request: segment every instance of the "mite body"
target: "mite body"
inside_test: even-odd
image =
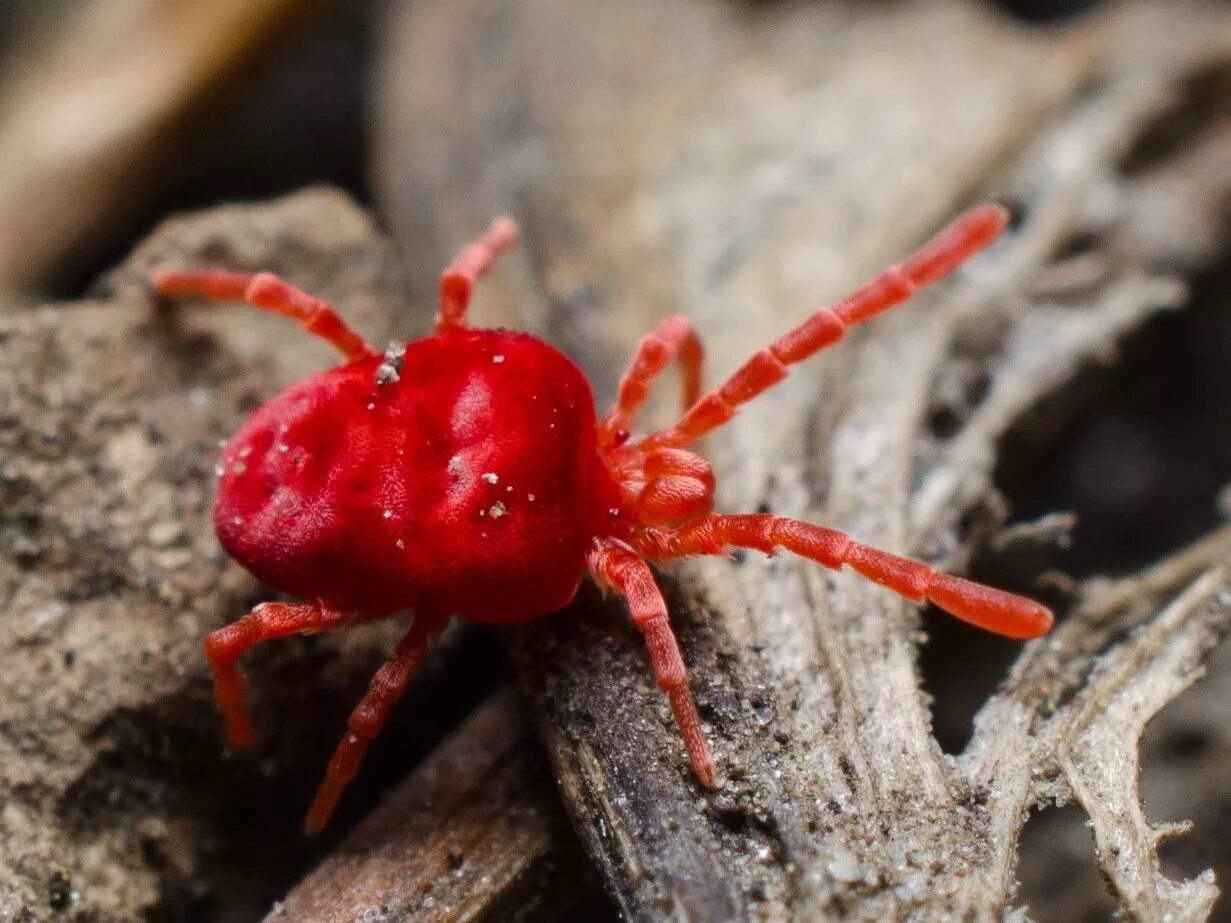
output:
[[[688,685],[685,667],[648,561],[748,548],[771,554],[783,549],[835,569],[846,566],[917,603],[929,600],[960,618],[1012,638],[1034,637],[1050,629],[1052,613],[1032,600],[936,572],[928,565],[864,545],[836,530],[768,514],[714,514],[714,477],[708,462],[688,446],[733,417],[737,407],[771,387],[794,365],[841,338],[846,330],[905,300],[916,288],[942,278],[997,237],[1006,223],[1005,210],[989,204],[968,211],[904,262],[829,307],[822,308],[752,357],[717,388],[701,394],[702,347],[685,317],[669,316],[639,344],[610,413],[599,421],[589,382],[570,358],[530,334],[466,328],[465,315],[474,283],[517,237],[512,220],[500,219],[444,270],[435,334],[379,353],[347,327],[332,307],[267,274],[166,268],[154,272],[152,283],[161,294],[240,300],[291,317],[341,350],[348,362],[294,384],[259,408],[226,446],[220,466],[215,526],[224,548],[254,575],[306,602],[265,604],[207,637],[206,650],[230,741],[238,747],[254,743],[237,659],[251,646],[274,638],[333,629],[414,609],[413,624],[354,711],[305,822],[309,831],[322,827],[435,635],[450,617],[505,624],[548,615],[569,602],[584,575],[625,597],[633,621],[644,635],[656,680],[669,699],[695,775],[707,788],[717,785],[716,770]],[[654,380],[673,359],[681,366],[685,410],[677,424],[636,438],[631,428]]]
[[[226,551],[263,581],[298,596],[326,599],[331,607],[377,617],[401,610],[442,611],[480,622],[514,622],[554,612],[570,601],[584,573],[586,552],[617,492],[597,452],[594,401],[587,379],[571,360],[544,342],[524,333],[454,328],[406,345],[396,380],[377,376],[386,359],[374,355],[315,375],[288,388],[259,409],[227,445],[221,465],[214,526]]]

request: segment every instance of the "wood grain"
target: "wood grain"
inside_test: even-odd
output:
[[[582,361],[605,399],[634,340],[670,309],[696,319],[718,375],[823,300],[840,294],[899,256],[968,199],[1000,191],[1019,209],[1020,223],[1004,244],[960,277],[804,368],[708,443],[725,510],[768,508],[837,526],[891,550],[924,552],[960,567],[974,539],[957,528],[964,511],[988,512],[999,436],[1156,310],[1183,297],[1165,274],[1180,263],[1159,249],[1127,246],[1141,216],[1126,224],[1118,166],[1153,119],[1162,118],[1190,73],[1228,60],[1227,11],[1200,4],[1119,4],[1066,28],[1030,32],[973,3],[824,4],[469,2],[395,7],[386,39],[376,140],[377,194],[411,264],[411,287],[429,299],[436,267],[494,212],[511,211],[523,222],[525,246],[484,289],[475,319],[542,330]],[[697,697],[727,783],[712,796],[695,787],[637,637],[617,607],[586,594],[563,616],[509,632],[509,642],[575,823],[628,918],[1000,917],[1011,907],[1016,837],[1028,807],[1067,789],[1062,766],[1043,784],[1010,759],[989,775],[972,774],[939,751],[918,677],[919,614],[877,588],[788,559],[749,559],[682,564],[663,576]],[[959,333],[992,384],[989,398],[961,408],[956,434],[942,438],[926,426],[935,386],[956,358]],[[1076,233],[1091,231],[1104,262],[1095,283],[1062,308],[1031,286]],[[1180,890],[1153,878],[1150,903],[1123,889],[1124,905],[1200,916],[1213,890],[1195,879]],[[1038,755],[1023,717],[988,726],[972,746]],[[1201,650],[1225,612],[1191,630]]]

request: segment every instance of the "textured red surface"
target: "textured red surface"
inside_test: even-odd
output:
[[[455,328],[407,345],[399,379],[382,386],[375,381],[381,357],[369,357],[325,371],[292,385],[258,409],[224,449],[214,521],[226,551],[261,579],[286,591],[375,616],[410,608],[445,612],[480,621],[513,622],[558,610],[572,597],[585,569],[585,552],[615,492],[595,447],[596,422],[592,392],[579,367],[553,347],[525,333]]]

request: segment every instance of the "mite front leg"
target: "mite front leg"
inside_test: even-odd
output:
[[[462,249],[443,272],[441,278],[439,311],[436,320],[435,327],[437,334],[449,328],[463,326],[474,286],[478,279],[489,270],[496,257],[514,245],[518,238],[518,228],[513,219],[505,215],[496,219],[485,233]]]
[[[164,267],[152,271],[150,279],[155,289],[164,296],[196,296],[219,301],[246,301],[256,307],[298,320],[307,331],[327,341],[352,361],[377,355],[372,347],[350,328],[331,305],[308,294],[270,273],[250,274],[216,270],[198,270]]]
[[[599,584],[612,587],[626,597],[631,617],[644,636],[658,685],[667,695],[686,748],[694,773],[703,785],[712,789],[717,787],[715,767],[689,688],[685,664],[668,620],[666,604],[649,567],[640,557],[622,545],[599,541],[589,556],[588,562],[591,573]]]
[[[352,712],[348,720],[348,729],[329,763],[325,777],[305,818],[304,828],[307,833],[316,833],[325,826],[345,788],[356,773],[367,747],[383,727],[392,708],[404,693],[411,677],[427,651],[432,638],[443,626],[445,620],[417,614],[413,625],[399,643],[390,659],[378,669],[371,682],[368,692]]]
[[[360,621],[364,616],[354,613],[343,613],[329,608],[319,600],[307,603],[261,603],[249,614],[232,623],[209,634],[205,640],[205,650],[213,675],[216,699],[224,717],[229,743],[238,748],[248,748],[254,743],[255,734],[244,704],[245,681],[238,667],[238,659],[250,648],[265,641],[302,633],[313,633]]]
[[[723,554],[728,547],[752,548],[771,555],[780,547],[837,571],[844,563],[857,572],[918,604],[927,599],[956,617],[987,630],[1018,640],[1040,636],[1050,630],[1054,617],[1049,609],[1030,599],[935,571],[929,565],[861,544],[840,531],[769,514],[717,515],[701,516],[675,529],[648,526],[640,530],[633,542],[637,549],[651,558],[667,558],[703,554]]]
[[[674,357],[678,357],[682,376],[683,406],[685,411],[695,403],[700,396],[703,354],[702,346],[688,319],[680,315],[665,317],[656,329],[642,338],[620,383],[616,403],[599,428],[599,445],[605,447],[615,445],[622,433],[626,435],[637,413],[643,405],[653,382]]]
[[[738,407],[784,379],[788,366],[799,363],[841,339],[848,327],[860,324],[906,300],[917,289],[943,278],[998,237],[1008,222],[1008,212],[999,205],[987,204],[975,207],[960,216],[899,265],[888,268],[866,285],[829,307],[819,309],[798,326],[752,356],[727,381],[698,400],[675,426],[646,438],[643,447],[684,446],[730,420]]]

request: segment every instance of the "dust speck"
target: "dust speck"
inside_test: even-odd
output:
[[[391,342],[384,353],[382,362],[378,367],[375,373],[375,382],[378,387],[384,387],[400,380],[400,376],[403,366],[406,349],[405,345],[394,342]]]

